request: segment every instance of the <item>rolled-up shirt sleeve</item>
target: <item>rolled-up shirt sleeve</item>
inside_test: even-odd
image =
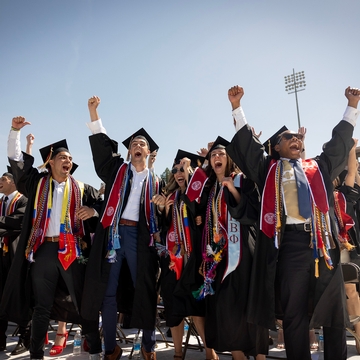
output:
[[[100,133],[106,134],[106,130],[103,126],[102,124],[102,120],[100,119],[98,119],[98,120],[90,122],[91,123],[86,123],[87,127],[89,128],[93,135]]]
[[[9,158],[12,160],[19,161],[23,161],[23,155],[21,151],[20,132],[21,131],[17,131],[11,130],[10,131],[8,139],[7,150],[8,159]]]
[[[347,121],[355,127],[358,115],[359,115],[359,110],[353,107],[349,106],[348,105],[345,111],[343,116],[343,120]]]
[[[244,112],[241,106],[232,111],[232,114],[235,121],[235,124],[234,124],[236,132],[240,130],[241,128],[247,124],[247,123]]]

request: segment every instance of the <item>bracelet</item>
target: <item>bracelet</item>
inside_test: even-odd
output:
[[[20,131],[20,129],[15,128],[12,126],[11,125],[11,130],[14,131]]]

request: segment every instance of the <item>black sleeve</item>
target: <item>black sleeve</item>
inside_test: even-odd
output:
[[[118,169],[124,161],[120,156],[116,156],[116,150],[115,146],[116,142],[111,139],[105,134],[99,133],[89,137],[95,170],[100,179],[106,184],[109,183],[109,180],[114,171]]]
[[[354,127],[349,122],[342,120],[333,130],[331,140],[323,145],[323,151],[319,157],[321,161],[326,164],[328,172],[332,181],[343,171],[346,165],[348,157],[349,152],[353,146],[354,143],[352,138],[353,134]]]
[[[39,178],[46,175],[46,173],[41,173],[35,168],[33,168],[34,158],[30,155],[23,152],[23,161],[17,161],[9,159],[10,164],[17,190],[25,196],[29,198],[29,193],[35,188]]]
[[[103,202],[98,190],[91,186],[87,184],[84,184],[83,205],[86,206],[93,208],[99,213],[100,215]],[[99,217],[94,216],[89,219],[84,221],[85,232],[88,233],[94,233],[96,229],[97,224],[99,220]]]
[[[252,225],[257,221],[259,213],[260,203],[260,198],[257,187],[254,182],[246,178],[243,178],[241,188],[237,188],[240,194],[240,202],[237,204],[234,198],[227,188],[224,189],[225,193],[225,198],[228,208],[230,215],[244,225]]]
[[[230,157],[246,176],[257,184],[262,191],[266,177],[266,175],[271,158],[264,155],[264,148],[257,137],[253,136],[252,130],[249,125],[245,125],[236,133],[231,142],[226,148],[226,150]]]

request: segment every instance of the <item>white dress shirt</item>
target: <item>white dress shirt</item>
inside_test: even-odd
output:
[[[133,175],[131,189],[127,203],[121,217],[128,220],[139,221],[140,199],[143,185],[148,175],[149,171],[147,167],[141,172],[137,172],[134,166],[129,162]],[[90,129],[93,135],[95,134],[102,133],[106,134],[106,129],[103,127],[101,119],[87,123],[88,128]]]

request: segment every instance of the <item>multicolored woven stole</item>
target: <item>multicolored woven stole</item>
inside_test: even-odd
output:
[[[59,245],[58,256],[60,262],[66,271],[75,259],[80,257],[81,253],[80,243],[82,238],[84,235],[83,222],[78,218],[75,215],[77,211],[80,207],[82,202],[83,186],[81,189],[81,184],[76,181],[71,177],[69,177],[65,184],[63,203],[61,214],[60,223]]]
[[[130,186],[130,179],[131,165],[127,163],[123,163],[118,170],[111,188],[105,208],[102,217],[100,221],[104,229],[110,226],[107,252],[106,257],[109,263],[114,263],[116,260],[116,249],[120,249],[119,234],[119,229],[118,229],[120,218],[124,204],[125,195],[127,187]],[[159,182],[157,176],[148,170],[147,176],[145,180],[145,215],[148,228],[150,232],[150,239],[149,246],[154,245],[154,236],[158,231],[157,217],[155,216],[156,209],[151,200],[154,194],[159,192]]]
[[[84,234],[83,222],[75,216],[76,211],[80,208],[84,189],[83,184],[79,183],[70,175],[65,185],[60,223],[59,236],[59,246],[58,257],[64,269],[67,270],[68,268],[75,259],[81,256],[80,242]],[[52,184],[53,180],[50,174],[39,180],[35,197],[32,223],[32,227],[25,252],[25,255],[29,262],[34,262],[34,255],[39,247],[44,241],[45,236],[51,216],[52,202]]]
[[[208,204],[206,212],[206,218],[203,236],[203,243],[206,246],[203,253],[203,261],[199,271],[204,277],[204,282],[198,290],[193,292],[193,296],[198,300],[204,299],[208,295],[213,295],[214,291],[212,285],[215,279],[217,267],[227,252],[228,258],[227,268],[223,276],[222,282],[226,276],[236,269],[241,259],[242,253],[242,244],[240,224],[236,220],[232,218],[228,212],[227,205],[224,197],[223,186],[221,186],[217,195],[216,192],[218,185],[217,180],[210,192],[208,200]],[[235,182],[240,184],[240,178]],[[230,255],[230,251],[235,253]],[[237,224],[235,228],[235,223]]]
[[[354,221],[352,217],[346,213],[346,199],[343,193],[335,189],[334,194],[334,205],[335,219],[339,229],[338,237],[342,246],[349,251],[353,250],[355,247],[349,241],[349,236],[348,231],[355,225]]]
[[[318,165],[314,159],[302,160],[302,166],[309,185],[312,205],[312,215],[310,224],[311,228],[311,245],[314,251],[315,265],[315,276],[319,277],[318,266],[319,257],[323,257],[329,270],[333,268],[333,264],[328,251],[336,246],[332,238],[329,214],[329,205],[324,181]],[[280,246],[280,235],[283,204],[281,187],[282,181],[282,161],[278,160],[270,164],[269,171],[265,183],[262,199],[261,209],[260,228],[267,237],[274,238],[276,247]]]
[[[2,210],[3,198],[1,198],[0,203],[0,216],[7,216],[11,214],[15,211],[16,205],[18,200],[21,198],[22,194],[16,191],[16,192],[13,198],[7,207],[6,211],[3,215]],[[9,238],[8,236],[4,236],[2,239],[2,243],[3,243],[2,247],[3,251],[3,255],[4,255],[8,252]]]
[[[169,199],[174,201],[172,209],[172,220],[168,231],[166,235],[166,245],[164,250],[160,244],[155,244],[159,250],[159,254],[163,256],[170,255],[170,263],[169,268],[176,273],[176,280],[180,279],[183,268],[185,252],[188,258],[191,256],[192,250],[191,232],[190,231],[187,207],[183,201],[179,201],[180,191],[179,189],[171,194]]]

